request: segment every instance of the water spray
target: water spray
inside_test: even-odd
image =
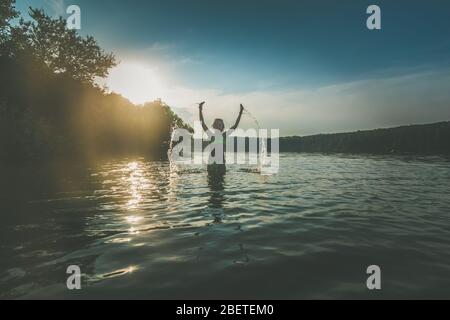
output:
[[[265,144],[265,140],[263,138],[259,137],[258,137],[260,148],[259,153],[259,166],[258,170],[262,175],[264,167],[267,163],[267,148]],[[244,107],[243,107],[245,114],[249,116],[255,123],[258,129],[258,132],[260,132],[261,128],[259,123],[257,119],[250,113],[251,112]]]

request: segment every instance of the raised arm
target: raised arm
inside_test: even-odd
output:
[[[236,127],[238,127],[241,120],[241,119],[244,109],[243,105],[241,104],[240,106],[240,110],[239,115],[234,126],[233,126],[229,129],[234,130],[238,128]]]
[[[202,127],[205,132],[209,130],[205,123],[203,115],[203,107],[205,103],[206,102],[203,102],[199,104],[199,113],[200,119],[202,126]]]

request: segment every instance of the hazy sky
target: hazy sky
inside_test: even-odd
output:
[[[260,0],[167,0],[163,1],[141,0],[120,1],[106,0],[17,0],[17,7],[24,12],[28,6],[44,7],[49,14],[66,16],[65,9],[70,3],[81,6],[82,29],[80,33],[93,35],[106,50],[114,52],[121,63],[111,74],[107,82],[108,87],[137,103],[162,98],[190,123],[197,110],[195,104],[204,100],[208,103],[205,111],[208,122],[219,116],[230,125],[239,109],[239,103],[243,103],[265,128],[280,128],[282,135],[334,132],[450,120],[450,0],[417,1],[405,0],[388,1]],[[371,4],[378,4],[382,13],[382,30],[368,30],[366,26],[366,9]],[[249,127],[254,125],[248,117],[244,117],[244,126]]]

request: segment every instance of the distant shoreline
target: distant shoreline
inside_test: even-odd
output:
[[[280,152],[309,152],[313,153],[317,152],[328,153],[351,153],[390,154],[410,154],[433,155],[450,155],[450,120],[436,123],[419,125],[412,125],[389,128],[330,134],[319,134],[307,136],[292,136],[280,138]]]

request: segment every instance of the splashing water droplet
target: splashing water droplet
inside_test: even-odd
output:
[[[169,146],[169,148],[167,152],[168,160],[169,162],[170,172],[175,172],[177,171],[177,167],[174,161],[173,160],[173,144],[175,136],[176,129],[178,128],[175,124],[171,129],[171,136]]]
[[[266,165],[267,167],[268,162],[267,149],[265,141],[266,140],[260,137],[258,139],[260,148],[259,151],[259,157],[258,172],[261,174],[265,174],[265,170],[264,169]],[[258,129],[258,132],[260,132],[261,128],[259,123],[257,119],[245,108],[244,107],[245,114],[247,114],[255,123]]]

